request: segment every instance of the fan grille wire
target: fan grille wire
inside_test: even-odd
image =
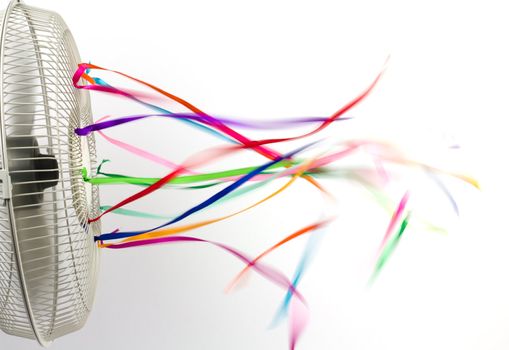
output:
[[[81,139],[74,134],[74,129],[91,123],[91,110],[88,92],[73,88],[71,79],[79,61],[79,56],[70,31],[58,14],[28,6],[13,0],[1,18],[2,36],[0,58],[1,94],[1,139],[0,166],[4,174],[8,173],[12,183],[12,193],[3,192],[9,186],[0,186],[0,329],[9,334],[35,339],[45,346],[58,337],[81,328],[85,322],[93,302],[98,264],[98,250],[93,240],[94,233],[101,231],[99,224],[88,225],[87,219],[99,215],[98,187],[84,183],[81,172],[83,166],[92,172],[96,170],[96,146],[92,135]],[[26,193],[22,190],[55,180],[28,180],[23,176],[38,172],[58,172],[58,180],[55,186]],[[35,169],[32,163],[45,157],[25,156],[36,152],[57,160],[58,169]],[[26,198],[41,198],[38,203]],[[37,143],[27,142],[35,137]]]

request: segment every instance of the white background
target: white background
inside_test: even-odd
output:
[[[211,113],[254,119],[331,114],[370,83],[390,53],[389,68],[373,94],[350,114],[357,119],[349,127],[332,129],[340,136],[377,135],[414,148],[419,152],[456,142],[463,146],[454,155],[458,165],[481,180],[482,192],[477,192],[464,185],[452,184],[460,203],[461,218],[446,220],[450,233],[445,236],[411,226],[374,287],[365,289],[375,249],[390,217],[357,190],[327,181],[340,199],[341,218],[326,231],[322,245],[300,287],[311,307],[311,322],[297,349],[467,349],[500,350],[509,348],[509,267],[506,186],[509,53],[507,42],[509,23],[504,1],[255,1],[96,1],[32,0],[28,4],[59,11],[72,30],[84,61],[127,72],[184,97]],[[254,275],[244,287],[227,296],[222,290],[242,264],[214,248],[201,245],[169,245],[122,251],[104,251],[95,305],[85,329],[56,341],[52,349],[287,349],[287,332],[285,324],[271,331],[267,328],[284,292]],[[233,220],[194,233],[226,242],[254,254],[284,235],[317,218],[322,198],[306,184],[298,184],[273,202]],[[150,149],[179,162],[192,152],[218,142],[175,122],[152,121],[114,130],[108,134]],[[134,174],[160,176],[167,170],[131,157],[98,139],[100,157],[113,160],[108,169]],[[161,192],[134,207],[171,215],[195,203],[204,194]],[[129,114],[139,110],[116,98],[92,95],[95,118],[108,114]],[[290,275],[306,239],[302,239],[267,260]],[[0,334],[0,349],[37,349],[35,343]],[[104,230],[150,225],[112,215],[103,220]],[[102,190],[102,203],[111,205],[135,189],[118,187]],[[427,198],[429,210],[448,210],[446,199],[438,193]],[[254,197],[236,203],[240,205],[252,202]],[[297,199],[305,199],[302,207],[297,206]]]

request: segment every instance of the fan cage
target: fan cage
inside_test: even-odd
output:
[[[99,259],[98,250],[92,236],[100,231],[100,223],[88,224],[88,218],[99,215],[99,189],[83,181],[81,170],[86,166],[89,172],[96,171],[96,149],[93,135],[82,139],[75,135],[74,129],[92,123],[89,93],[72,87],[72,76],[80,60],[72,35],[61,17],[56,13],[28,6],[18,1],[12,1],[4,13],[0,13],[1,40],[0,45],[0,137],[0,266],[0,329],[9,334],[37,340],[42,346],[47,346],[56,338],[79,329],[84,325],[93,303]],[[58,169],[43,169],[27,166],[34,163],[37,159],[18,155],[36,152],[58,161]],[[33,193],[22,193],[26,186],[43,186],[40,173],[50,171],[59,174],[54,186]],[[26,147],[7,140],[29,140],[35,138],[37,142]],[[24,172],[32,174],[38,180],[20,181]],[[38,202],[27,202],[26,198],[40,198]]]

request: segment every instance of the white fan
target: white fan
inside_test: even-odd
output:
[[[85,323],[93,302],[98,266],[98,250],[93,238],[101,230],[98,224],[88,224],[87,219],[99,215],[98,188],[83,181],[81,171],[84,166],[89,172],[95,170],[95,144],[93,136],[77,137],[73,129],[92,123],[88,92],[72,87],[72,76],[80,60],[72,35],[61,17],[56,13],[27,6],[19,1],[11,1],[6,10],[0,14],[1,35],[0,40],[0,141],[0,329],[9,334],[35,339],[45,347],[56,338],[80,328]]]

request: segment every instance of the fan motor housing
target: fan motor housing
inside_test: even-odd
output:
[[[74,129],[92,123],[89,92],[73,88],[72,77],[80,60],[72,35],[62,18],[57,13],[32,7],[14,0],[0,16],[0,182],[0,317],[0,329],[9,334],[37,340],[43,346],[49,345],[54,339],[82,328],[89,314],[93,303],[99,262],[99,251],[93,237],[100,232],[100,222],[89,224],[87,218],[99,215],[99,195],[97,187],[83,181],[81,168],[86,167],[89,173],[96,170],[96,150],[93,135],[81,138],[74,134]]]

